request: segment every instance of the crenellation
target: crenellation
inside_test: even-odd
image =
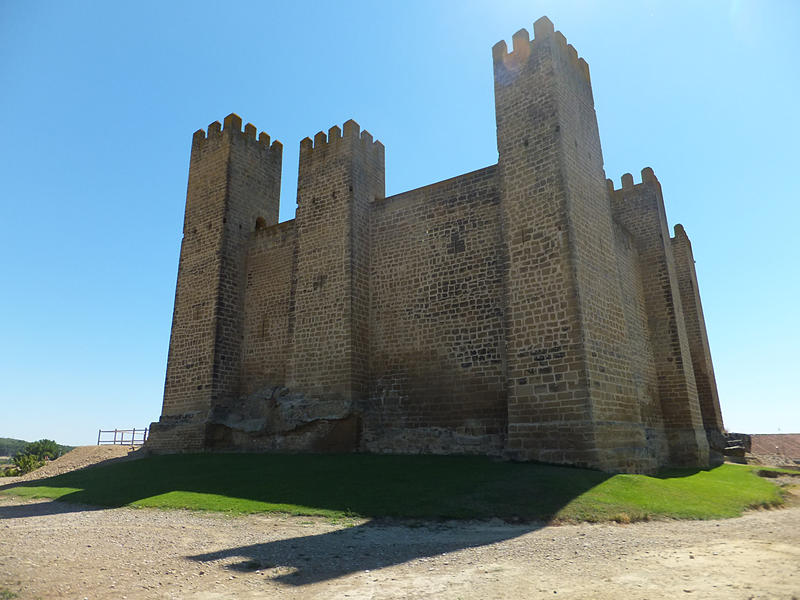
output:
[[[658,180],[652,168],[650,167],[646,167],[641,170],[641,183],[658,183]]]
[[[621,181],[622,189],[628,190],[634,188],[634,181],[632,173],[626,173],[621,176]]]
[[[540,41],[553,35],[555,30],[554,25],[545,15],[534,22],[533,26],[534,32],[534,40]]]
[[[494,62],[501,62],[505,60],[508,55],[507,45],[505,41],[501,40],[494,45],[492,49],[492,53]]]
[[[231,113],[225,117],[223,121],[223,131],[228,134],[231,135],[242,132],[242,124],[243,122],[240,116],[235,113]]]
[[[512,35],[512,55],[515,60],[521,63],[527,60],[530,54],[530,37],[529,33],[526,29],[522,28]]]
[[[162,414],[147,445],[154,451],[246,450],[468,453],[587,466],[612,471],[653,471],[666,464],[704,466],[709,463],[709,439],[716,439],[723,428],[690,243],[681,225],[670,239],[660,184],[650,166],[641,170],[641,184],[626,172],[618,189],[605,175],[587,62],[545,16],[533,24],[533,40],[525,28],[493,48],[498,160],[495,165],[385,198],[384,145],[351,119],[300,141],[296,219],[278,224],[281,144],[234,113],[193,134],[186,211]]]
[[[578,64],[580,69],[587,81],[587,82],[591,84],[591,79],[589,66],[586,60],[581,57],[578,60]]]
[[[361,131],[360,126],[354,120],[347,120],[341,129],[336,124],[330,128],[327,134],[323,131],[317,132],[313,138],[304,138],[300,143],[300,151],[301,163],[312,161],[327,161],[336,154],[353,152],[357,148],[361,148],[365,158],[370,161],[376,166],[383,163],[384,157],[384,148],[381,142],[373,139],[372,135],[367,130]]]
[[[234,113],[230,113],[224,120],[224,127],[218,120],[208,125],[208,135],[205,130],[199,129],[193,134],[192,143],[193,148],[202,146],[207,140],[222,140],[223,132],[228,140],[242,140],[272,154],[272,159],[280,163],[282,156],[282,144],[276,140],[271,143],[271,137],[265,132],[258,133],[257,129],[252,123],[247,123],[242,131],[242,119]]]
[[[344,123],[343,128],[343,134],[345,138],[358,138],[360,134],[360,127],[358,123],[351,119]]]
[[[621,187],[617,188],[612,179],[607,179],[608,190],[612,193],[624,189],[632,189],[645,184],[656,184],[660,185],[659,181],[651,167],[644,167],[641,171],[640,178],[641,176],[640,182],[636,183],[632,174],[630,173],[626,173],[621,176]]]
[[[206,133],[204,129],[199,129],[193,134],[192,143],[193,148],[206,140]]]

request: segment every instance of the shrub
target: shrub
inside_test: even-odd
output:
[[[19,471],[16,467],[10,466],[5,466],[0,474],[0,477],[11,477],[20,475]]]
[[[14,463],[20,475],[21,474],[26,474],[44,465],[44,460],[32,454],[17,454],[14,458]]]

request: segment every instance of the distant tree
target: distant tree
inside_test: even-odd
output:
[[[0,456],[6,456],[13,457],[18,452],[22,451],[29,442],[23,440],[12,438],[0,438]]]
[[[21,453],[25,455],[32,455],[36,457],[41,461],[50,460],[54,460],[63,454],[60,446],[55,441],[47,439],[42,439],[37,441],[27,444]]]
[[[13,461],[20,474],[24,474],[34,470],[42,466],[46,461],[55,459],[62,455],[62,447],[58,445],[54,440],[42,439],[35,442],[28,443],[23,450],[15,454]]]

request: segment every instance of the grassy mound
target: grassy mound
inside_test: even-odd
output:
[[[654,476],[605,474],[598,471],[538,464],[501,462],[482,457],[446,456],[235,454],[193,454],[148,457],[140,460],[99,466],[17,486],[0,492],[25,497],[42,497],[92,505],[179,508],[239,513],[280,512],[305,515],[422,518],[485,519],[495,517],[512,520],[623,521],[657,518],[707,519],[739,516],[747,508],[780,505],[783,499],[778,488],[745,466],[725,465],[709,470],[677,470]]]

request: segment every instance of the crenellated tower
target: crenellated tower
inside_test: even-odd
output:
[[[718,394],[702,305],[700,297],[691,242],[682,224],[677,224],[674,228],[675,235],[671,240],[687,335],[703,423],[710,441],[724,430]]]
[[[247,241],[258,225],[278,223],[282,149],[280,142],[272,142],[266,133],[257,134],[256,127],[248,123],[242,132],[242,119],[234,113],[224,118],[224,125],[214,121],[206,131],[199,130],[193,135],[184,223],[161,421],[152,427],[150,449],[170,449],[173,444],[182,451],[207,447],[205,423],[211,408],[228,401],[236,395],[239,384],[244,296],[244,261]]]
[[[661,186],[652,169],[648,167],[641,171],[641,183],[635,184],[631,173],[624,174],[621,179],[621,188],[615,189],[609,184],[611,202],[615,219],[631,234],[638,252],[650,336],[653,342],[653,350],[664,429],[669,447],[670,463],[674,465],[697,466],[708,465],[709,447],[704,430],[679,284],[678,271],[670,239]]]
[[[545,16],[534,23],[534,40],[524,29],[514,34],[511,54],[503,41],[493,47],[501,217],[507,253],[506,308],[508,391],[508,453],[521,458],[625,470],[649,468],[654,460],[649,456],[632,381],[620,287],[615,256],[612,217],[604,180],[603,161],[587,64]]]
[[[384,146],[350,119],[340,128],[334,125],[327,134],[321,132],[301,142],[298,180],[296,284],[293,324],[293,352],[288,386],[316,399],[354,401],[363,398],[368,386],[369,252],[369,212],[372,201],[384,198]]]

